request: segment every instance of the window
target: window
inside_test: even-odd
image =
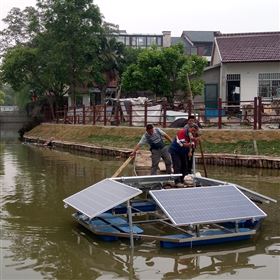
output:
[[[211,47],[207,46],[198,46],[197,49],[197,54],[201,56],[211,56]]]
[[[123,43],[124,45],[125,41],[125,37],[123,36],[118,36],[117,39],[117,41]]]
[[[157,44],[158,46],[162,46],[162,38],[161,37],[157,37]]]
[[[125,38],[125,44],[126,46],[130,46],[130,39],[127,35]]]
[[[280,73],[260,73],[259,75],[258,92],[258,96],[265,98],[271,98],[275,97],[280,98]]]
[[[146,46],[146,38],[144,37],[138,37],[138,44],[136,44],[140,47]]]
[[[131,36],[131,45],[133,46],[137,46],[137,37],[133,36],[132,38]]]
[[[227,81],[240,81],[240,74],[227,74]]]
[[[147,44],[148,46],[155,45],[156,45],[157,41],[155,40],[158,38],[154,37],[147,37]]]

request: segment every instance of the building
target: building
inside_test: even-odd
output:
[[[221,34],[219,32],[215,34],[211,61],[211,65],[205,69],[203,76],[205,83],[205,106],[211,108],[216,108],[218,97],[229,104],[239,105],[241,101],[251,101],[257,96],[261,96],[263,99],[280,98],[280,32],[239,33],[237,34]]]
[[[210,65],[212,50],[214,39],[214,35],[217,31],[183,31],[181,37],[172,37],[172,45],[179,43],[183,44],[185,53],[187,55],[198,55],[203,57],[206,58]]]
[[[124,45],[128,47],[139,48],[148,48],[154,45],[158,46],[159,47],[170,47],[171,45],[171,32],[169,31],[162,31],[162,34],[129,34],[125,32],[127,31],[122,31],[120,30],[118,34],[117,39],[118,41],[123,43]]]

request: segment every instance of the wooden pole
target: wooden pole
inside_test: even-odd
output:
[[[222,99],[220,98],[218,98],[218,128],[221,129],[222,127]]]
[[[130,162],[134,157],[132,157],[130,156],[121,166],[112,176],[112,178],[117,177],[118,177],[118,176]]]
[[[205,177],[209,177],[207,175],[206,165],[205,162],[203,149],[202,146],[200,139],[199,141],[199,145],[201,153],[202,160],[204,171]]]

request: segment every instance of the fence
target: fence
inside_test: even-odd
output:
[[[220,98],[214,104],[207,104],[207,108],[203,102],[187,103],[184,109],[179,111],[169,107],[167,103],[153,104],[146,102],[142,105],[123,104],[117,101],[113,106],[103,105],[76,107],[71,107],[56,111],[56,123],[72,124],[113,125],[117,126],[121,125],[128,126],[146,126],[147,123],[152,123],[164,127],[168,127],[175,121],[179,119],[186,119],[188,115],[195,115],[198,120],[203,127],[215,127],[219,129],[225,128],[229,128],[233,126],[255,129],[262,129],[264,125],[273,128],[279,128],[280,124],[280,100],[263,100],[259,96],[250,101],[241,101],[237,104],[225,102]]]

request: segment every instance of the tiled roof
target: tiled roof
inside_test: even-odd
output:
[[[214,32],[216,31],[183,31],[183,36],[187,36],[190,41],[193,42],[213,42],[214,40]]]
[[[246,62],[269,61],[280,61],[280,32],[267,32],[263,33],[254,33],[232,34],[216,34],[217,47],[218,47],[221,56],[222,62]]]

